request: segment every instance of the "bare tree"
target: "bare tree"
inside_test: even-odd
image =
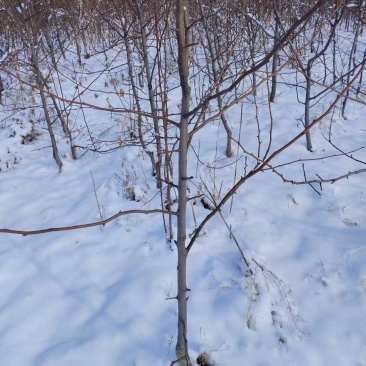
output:
[[[181,366],[188,366],[191,364],[188,352],[187,339],[187,293],[188,289],[187,284],[187,257],[188,253],[186,248],[187,226],[187,182],[189,178],[187,168],[188,138],[189,140],[188,127],[189,120],[187,116],[190,106],[190,100],[191,92],[189,84],[189,54],[190,40],[187,5],[186,0],[176,0],[176,32],[178,55],[178,66],[180,81],[181,95],[181,107],[179,129],[178,188],[178,202],[177,237],[176,244],[178,252],[177,277],[178,324],[178,332],[176,348],[176,354]]]
[[[219,111],[221,111],[220,117],[223,125],[225,129],[227,137],[226,148],[225,152],[227,157],[232,157],[232,132],[227,120],[225,113],[223,110],[223,102],[222,98],[220,94],[220,85],[222,82],[223,74],[219,62],[220,57],[218,53],[223,51],[218,51],[223,45],[218,34],[223,31],[217,27],[217,21],[213,23],[213,27],[209,27],[208,16],[211,18],[220,13],[220,9],[213,9],[211,3],[211,9],[210,13],[215,13],[208,15],[204,8],[202,0],[198,0],[199,9],[201,14],[204,31],[206,38],[206,43],[209,53],[209,58],[208,63],[211,64],[212,81],[216,88],[215,92],[218,94],[217,100]]]
[[[40,41],[42,34],[41,30],[44,23],[47,19],[48,14],[41,8],[39,8],[40,4],[27,0],[24,3],[19,0],[16,5],[12,4],[13,5],[6,4],[6,11],[14,27],[23,27],[19,30],[23,33],[23,44],[29,48],[30,63],[35,77],[37,89],[39,90],[44,114],[51,142],[53,152],[53,156],[60,170],[62,169],[62,162],[59,155],[57,144],[47,103],[47,96],[45,90],[46,81],[41,70],[40,56],[41,46]]]

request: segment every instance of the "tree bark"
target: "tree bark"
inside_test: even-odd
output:
[[[272,67],[272,81],[271,85],[270,102],[274,103],[276,95],[277,87],[277,72],[278,66],[279,50],[276,50],[273,56]],[[279,39],[279,29],[280,25],[279,23],[280,21],[277,13],[275,16],[275,21],[274,42],[274,47],[276,47]]]
[[[177,243],[176,241],[178,255],[177,274],[177,290],[178,312],[178,332],[176,348],[176,356],[181,366],[189,366],[191,365],[188,353],[187,338],[187,290],[186,278],[187,260],[186,239],[186,222],[187,200],[187,163],[188,137],[188,119],[187,114],[189,110],[190,100],[190,89],[188,81],[188,75],[189,69],[188,65],[189,53],[189,34],[187,21],[186,4],[186,0],[176,0],[176,33],[178,48],[178,65],[180,80],[180,86],[182,94],[179,133],[180,131],[178,173],[178,198]]]

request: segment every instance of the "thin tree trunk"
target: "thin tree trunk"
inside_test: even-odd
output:
[[[142,128],[143,122],[141,114],[142,108],[141,110],[140,100],[137,89],[134,76],[133,67],[133,57],[129,42],[128,36],[128,32],[126,22],[123,22],[124,41],[126,49],[127,58],[127,62],[129,71],[131,86],[133,95],[137,110],[140,113],[137,115],[138,123],[138,134],[139,140],[144,151],[149,157],[152,165],[152,174],[155,175],[156,173],[156,164],[153,152],[149,150],[144,139],[143,129]]]
[[[275,100],[277,87],[277,79],[278,59],[279,55],[278,50],[274,53],[273,57],[272,66],[272,79],[271,86],[270,101],[272,104]],[[279,28],[280,24],[279,23],[280,21],[277,14],[276,13],[275,20],[274,43],[274,47],[276,47],[278,43],[279,35]]]
[[[38,31],[32,21],[32,11],[30,6],[29,11],[30,13],[28,19],[25,19],[25,28],[30,49],[31,53],[31,58],[32,64],[36,78],[36,82],[40,93],[42,105],[47,126],[50,137],[53,153],[53,157],[61,171],[63,165],[59,155],[56,139],[53,130],[51,119],[48,110],[47,102],[46,97],[44,91],[44,80],[39,67],[37,50],[36,47],[37,35]]]
[[[188,117],[185,115],[189,112],[190,96],[190,89],[188,81],[188,77],[189,39],[187,14],[185,8],[186,0],[176,0],[176,34],[178,46],[178,64],[180,79],[180,85],[182,94],[181,107],[179,152],[178,173],[178,193],[177,244],[178,257],[177,274],[177,290],[178,312],[178,332],[176,348],[176,355],[181,366],[190,366],[191,364],[188,353],[187,338],[187,291],[186,276],[187,260],[186,239],[186,222],[187,200],[187,163],[188,141]]]
[[[66,137],[69,139],[71,153],[73,160],[77,160],[76,149],[73,143],[72,133],[69,128],[68,123],[65,119],[55,97],[49,94],[54,106],[59,119]],[[54,50],[52,43],[51,37],[48,32],[45,32],[45,37],[47,45],[47,49],[44,47],[46,51],[50,55],[53,67],[58,75],[59,72]],[[42,74],[40,74],[41,79],[43,87],[49,92],[50,90]],[[59,76],[55,78],[59,81],[59,87],[62,92],[62,87]]]
[[[358,41],[358,39],[360,32],[360,22],[361,21],[357,20],[356,30],[354,36],[354,38],[351,49],[348,62],[348,72],[347,76],[346,85],[348,85],[351,77],[353,73],[350,72],[350,71],[352,67],[352,63],[354,60],[355,55]],[[348,98],[350,94],[350,89],[348,89],[346,93],[344,100],[343,98],[342,108],[341,112],[344,119],[347,119],[345,115],[347,102]]]
[[[159,120],[157,117],[157,108],[156,108],[154,92],[152,82],[152,76],[150,68],[148,51],[147,46],[147,39],[143,17],[141,10],[141,5],[140,0],[134,0],[137,8],[140,27],[141,38],[142,52],[146,74],[150,107],[153,119],[154,130],[156,146],[157,155],[156,164],[156,168],[157,188],[161,189],[162,185],[162,175],[161,171],[162,163],[162,154],[161,141],[159,127]]]
[[[306,82],[306,86],[305,109],[305,128],[308,128],[310,124],[310,103],[313,98],[311,96],[311,88],[312,84],[311,75],[311,71],[315,61],[325,54],[326,51],[333,40],[335,35],[336,28],[342,18],[343,9],[342,12],[335,17],[334,23],[329,22],[331,29],[328,39],[321,51],[314,49],[315,55],[308,60],[305,74]],[[313,150],[311,139],[311,135],[310,130],[306,130],[306,140],[307,150],[312,152]],[[317,29],[317,25],[315,25],[314,29]]]
[[[216,93],[219,94],[220,90],[219,85],[220,83],[218,79],[219,75],[217,67],[217,57],[215,52],[213,46],[214,41],[211,40],[210,32],[208,26],[207,18],[204,11],[203,5],[201,0],[199,0],[199,5],[205,30],[208,47],[210,55],[212,72],[214,84],[217,85],[216,89]],[[226,153],[227,158],[232,156],[232,132],[230,127],[227,121],[225,114],[222,110],[223,110],[223,104],[222,99],[220,95],[218,95],[217,100],[220,113],[222,111],[220,117],[226,132],[227,137],[226,148]],[[218,35],[214,35],[214,37]]]
[[[310,124],[310,108],[311,88],[311,66],[308,65],[308,67],[306,71],[306,86],[305,107],[305,128],[308,128]],[[306,142],[307,150],[311,152],[313,151],[310,130],[306,130]]]

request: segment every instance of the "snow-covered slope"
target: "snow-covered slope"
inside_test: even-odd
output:
[[[216,365],[288,365],[325,366],[366,365],[366,268],[366,194],[365,175],[358,175],[327,185],[293,185],[283,182],[279,176],[268,170],[245,183],[234,197],[231,211],[229,202],[224,208],[223,215],[246,256],[257,263],[249,276],[236,244],[219,214],[211,220],[190,252],[188,261],[189,307],[188,341],[192,360],[202,351],[209,352]],[[176,319],[176,249],[167,243],[161,215],[128,214],[100,227],[25,236],[0,233],[0,366],[58,366],[73,365],[106,366],[116,365],[129,366],[168,365],[175,359]],[[153,209],[159,207],[159,193],[149,172],[149,160],[136,146],[124,146],[108,154],[78,151],[79,160],[71,160],[67,141],[59,135],[58,141],[64,166],[60,174],[53,159],[47,133],[42,127],[42,112],[35,106],[36,111],[18,112],[15,117],[3,120],[0,131],[0,228],[31,230],[81,224],[99,220],[128,209]],[[242,174],[246,163],[240,153],[238,163],[224,157],[224,131],[216,122],[199,132],[193,141],[202,162],[198,165],[192,150],[189,169],[194,178],[190,183],[191,195],[206,183],[218,197],[231,187],[227,172]],[[273,108],[273,149],[280,147],[303,129],[296,119],[302,115],[294,90],[282,85]],[[366,146],[365,105],[350,104],[351,115],[347,121],[333,114],[332,136],[343,151],[351,151],[357,146]],[[117,125],[124,132],[128,120],[102,111],[86,110],[86,120],[95,135],[107,137],[117,133],[108,129]],[[324,179],[353,170],[352,160],[340,158],[304,162],[310,179],[318,172]],[[257,149],[255,109],[252,100],[245,100],[241,142],[249,151]],[[305,150],[305,141],[301,140],[273,161],[273,166],[299,159],[310,159],[315,155]],[[316,128],[313,135],[316,153],[325,155],[337,153],[320,134],[329,132],[328,120]],[[284,167],[281,172],[292,179],[303,179],[302,161]],[[189,220],[189,234],[194,231],[195,223],[207,215],[207,210],[198,202],[191,209],[196,213]],[[239,132],[240,104],[227,114],[236,137]],[[266,93],[258,95],[260,119],[269,121]],[[94,90],[108,89],[112,75],[108,74],[97,80]],[[91,90],[83,95],[90,104],[99,102],[105,95]],[[77,125],[83,126],[83,114],[76,107],[72,113]],[[89,138],[85,126],[80,128],[78,144],[82,145]],[[33,127],[37,132],[34,141],[24,140]],[[111,88],[108,101],[115,106],[118,101]],[[88,68],[97,69],[100,65],[91,57]],[[134,189],[135,201],[127,199],[130,187]],[[365,152],[361,149],[356,157],[365,161]],[[3,107],[5,117],[7,108],[8,96]],[[227,167],[213,171],[209,166]],[[327,106],[318,105],[318,114]],[[179,103],[178,94],[171,104]],[[73,93],[72,84],[66,92]],[[263,132],[263,141],[269,138]]]

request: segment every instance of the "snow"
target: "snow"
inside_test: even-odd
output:
[[[314,185],[320,195],[309,186],[285,184],[277,175],[268,170],[248,180],[234,196],[232,212],[226,203],[223,213],[246,257],[259,263],[252,266],[253,275],[249,275],[238,250],[219,214],[210,221],[189,254],[188,265],[189,306],[188,345],[192,360],[201,352],[207,351],[217,365],[284,365],[323,366],[366,365],[366,324],[363,318],[366,310],[366,197],[365,175],[360,174],[329,185]],[[169,365],[175,358],[176,320],[176,249],[166,243],[161,214],[145,215],[129,214],[101,227],[25,236],[0,233],[0,340],[1,366],[116,365]],[[18,113],[18,119],[2,125],[0,132],[0,228],[28,230],[81,224],[100,220],[99,204],[105,219],[123,209],[155,209],[159,202],[159,193],[149,172],[149,160],[135,147],[124,147],[109,154],[85,153],[72,162],[66,141],[58,138],[64,165],[61,174],[53,160],[46,131],[38,127],[41,136],[28,144],[21,144],[22,137],[32,129],[28,117]],[[225,145],[224,130],[213,122],[196,134],[193,143],[204,164],[197,164],[192,150],[189,171],[194,177],[190,183],[191,195],[205,183],[219,198],[233,185],[235,165],[223,155]],[[272,152],[300,132],[303,126],[295,121],[303,113],[296,101],[296,93],[281,85],[275,105],[271,105],[274,121]],[[347,121],[335,114],[332,129],[333,137],[345,152],[365,144],[364,105],[349,103],[350,117]],[[313,179],[318,171],[325,178],[353,170],[353,162],[342,158],[306,162],[308,178]],[[97,144],[109,139],[103,134],[116,118],[123,127],[123,117],[96,110],[87,110],[87,121],[99,137]],[[120,105],[110,80],[117,81],[116,75],[108,74],[97,80],[96,90],[106,89],[112,94],[95,97],[95,91],[85,89],[84,100],[92,103]],[[246,113],[241,141],[250,152],[257,149],[255,110],[251,101],[244,101]],[[315,156],[305,150],[305,142],[301,139],[272,162],[272,166]],[[330,156],[335,151],[320,134],[329,131],[328,120],[314,130],[313,138],[316,152]],[[286,166],[282,171],[291,178],[301,180],[304,174],[300,163]],[[268,128],[269,114],[264,91],[258,96],[261,119]],[[228,112],[236,137],[239,130],[240,105]],[[199,223],[209,212],[198,203],[188,208],[193,209]],[[98,70],[103,62],[91,57],[88,68]],[[83,129],[78,138],[81,146],[86,144],[87,134]],[[133,189],[136,201],[126,199],[126,188]],[[191,216],[188,222],[188,234],[193,234],[195,223]],[[91,73],[82,83],[87,86],[96,77]],[[366,161],[364,148],[353,155]],[[270,140],[263,127],[263,146]],[[313,111],[320,114],[326,106],[317,105]],[[65,93],[70,96],[75,92],[71,83]],[[227,168],[213,172],[209,167],[214,165]],[[172,105],[180,103],[177,94],[173,94]],[[245,163],[242,157],[238,163],[242,173]],[[82,72],[74,67],[76,81]],[[81,119],[81,112],[74,110],[74,115]],[[90,171],[95,182],[97,203]],[[211,147],[218,140],[217,150]],[[295,82],[293,74],[287,78]]]

